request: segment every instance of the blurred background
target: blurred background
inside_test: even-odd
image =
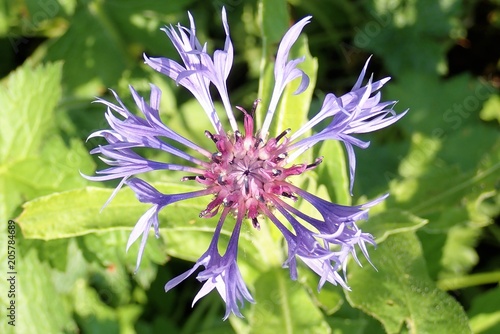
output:
[[[16,232],[16,327],[9,326],[2,310],[1,333],[275,333],[286,326],[288,333],[413,333],[434,332],[421,326],[434,313],[435,321],[456,322],[449,332],[492,333],[500,333],[500,135],[500,0],[438,0],[391,1],[219,0],[141,1],[125,0],[1,0],[0,5],[0,208],[2,245],[8,245],[8,219],[19,222]],[[228,83],[232,104],[249,108],[258,95],[263,63],[271,63],[280,39],[289,26],[307,14],[314,17],[304,30],[309,47],[306,57],[317,60],[316,85],[312,94],[310,114],[317,112],[326,93],[345,94],[353,86],[367,58],[372,55],[368,72],[376,78],[393,77],[382,91],[385,100],[397,100],[395,111],[411,110],[397,125],[362,138],[371,141],[370,149],[356,151],[358,160],[352,204],[388,192],[392,194],[363,229],[374,234],[380,244],[372,259],[379,272],[366,265],[360,269],[352,261],[349,282],[354,291],[348,294],[335,287],[325,287],[319,295],[315,289],[318,278],[304,270],[298,283],[289,282],[288,272],[250,253],[266,253],[259,240],[243,245],[242,271],[258,303],[245,306],[245,319],[222,320],[225,305],[214,291],[191,308],[191,301],[200,285],[193,277],[166,295],[162,289],[167,280],[187,270],[205,250],[210,234],[183,234],[178,227],[198,217],[196,206],[185,214],[173,211],[162,216],[168,226],[160,239],[150,238],[140,271],[133,275],[137,247],[124,254],[129,231],[148,206],[139,206],[129,192],[113,200],[131,209],[120,214],[117,206],[98,212],[117,183],[93,183],[81,178],[79,171],[91,175],[104,164],[87,152],[102,142],[86,139],[90,133],[107,127],[103,105],[90,103],[98,96],[112,101],[111,87],[132,107],[128,84],[147,97],[151,81],[163,89],[162,116],[168,125],[197,142],[206,142],[203,132],[209,126],[197,116],[201,108],[188,92],[144,65],[142,55],[179,58],[161,27],[170,24],[188,25],[187,10],[195,17],[198,37],[211,51],[225,45],[220,12],[223,5],[226,9],[236,56]],[[342,202],[326,168],[318,170],[317,187],[336,202]],[[288,304],[265,289],[285,277],[287,284],[279,294],[294,296],[294,302]],[[3,311],[10,304],[8,282],[2,278],[0,299]],[[167,183],[178,180],[177,175],[154,175],[148,180]],[[8,272],[7,251],[1,251],[2,275]],[[202,222],[209,228],[215,222]]]

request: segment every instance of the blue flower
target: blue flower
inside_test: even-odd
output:
[[[357,228],[356,222],[367,218],[369,208],[383,200],[386,195],[360,206],[343,206],[331,203],[293,185],[290,180],[317,167],[321,163],[322,157],[308,164],[293,164],[294,160],[316,144],[325,140],[339,140],[345,145],[349,159],[351,192],[355,170],[354,146],[365,148],[370,144],[357,138],[355,134],[372,132],[388,126],[400,119],[407,111],[397,115],[392,109],[396,101],[381,101],[380,88],[390,80],[386,78],[373,82],[371,76],[363,86],[368,60],[351,91],[339,97],[332,94],[326,95],[322,107],[315,116],[294,133],[290,134],[290,129],[278,134],[268,134],[277,105],[285,88],[292,80],[301,79],[296,94],[303,92],[309,84],[309,77],[298,67],[305,58],[289,59],[290,49],[312,17],[305,17],[290,28],[279,45],[274,71],[275,84],[265,118],[259,130],[255,127],[254,110],[249,111],[231,104],[226,83],[233,61],[233,50],[226,13],[223,8],[222,21],[226,37],[223,50],[216,50],[211,56],[197,38],[194,19],[189,13],[190,27],[170,26],[163,29],[180,55],[181,63],[167,58],[144,57],[147,64],[189,90],[202,106],[213,127],[213,132],[205,131],[205,135],[213,141],[214,147],[206,149],[180,135],[163,123],[159,113],[161,90],[152,84],[149,103],[130,86],[131,92],[140,115],[130,112],[115,93],[116,104],[98,99],[108,107],[106,116],[110,129],[95,132],[89,137],[103,137],[108,143],[92,150],[91,154],[100,154],[102,160],[110,166],[87,178],[98,181],[117,179],[121,181],[111,197],[125,184],[133,190],[140,201],[153,205],[139,220],[130,235],[126,250],[142,235],[136,269],[139,267],[149,232],[153,228],[158,238],[159,231],[158,213],[170,204],[190,198],[209,196],[206,207],[199,216],[209,218],[219,214],[219,219],[210,246],[190,270],[168,282],[164,288],[168,291],[203,267],[197,274],[197,279],[204,283],[192,304],[215,288],[226,304],[225,319],[231,314],[242,316],[239,308],[247,301],[254,301],[240,273],[237,263],[238,241],[242,225],[248,221],[258,230],[265,215],[281,232],[288,245],[288,256],[284,264],[290,271],[291,279],[297,279],[297,257],[320,276],[318,290],[327,282],[349,289],[345,277],[347,260],[350,255],[358,262],[356,248],[370,261],[366,244],[375,245],[373,237]],[[183,181],[190,181],[199,185],[200,191],[165,195],[136,175],[157,170],[184,172]],[[153,148],[183,159],[185,164],[167,163],[149,160],[136,153],[135,148]],[[221,230],[229,215],[236,218],[236,223],[224,255],[219,254],[218,245]],[[215,87],[223,104],[225,116],[229,121],[229,130],[221,122],[210,92],[211,84]],[[311,204],[323,218],[314,218],[295,208],[293,204],[299,197]],[[331,123],[308,138],[303,135],[327,119]],[[236,120],[235,108],[242,113],[243,122],[242,132]]]

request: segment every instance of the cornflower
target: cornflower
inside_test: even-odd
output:
[[[397,115],[392,109],[396,101],[381,102],[380,89],[390,78],[373,81],[372,77],[363,85],[369,58],[350,92],[338,97],[331,93],[327,94],[318,113],[292,135],[290,128],[278,134],[268,134],[276,108],[286,85],[295,79],[301,79],[296,95],[308,88],[309,78],[298,66],[305,58],[289,59],[290,50],[304,27],[310,22],[311,16],[307,16],[296,23],[287,31],[278,47],[274,70],[275,84],[263,123],[258,131],[255,122],[255,109],[258,99],[250,111],[231,105],[226,83],[233,61],[233,50],[226,13],[222,8],[222,22],[226,37],[224,47],[210,55],[197,38],[194,19],[189,12],[190,27],[169,25],[163,29],[179,54],[182,63],[170,59],[144,57],[146,64],[189,90],[202,106],[213,128],[204,132],[213,143],[213,147],[206,149],[175,132],[162,122],[159,111],[161,90],[152,84],[149,103],[130,86],[131,94],[141,115],[133,114],[113,91],[117,104],[97,99],[108,107],[105,116],[111,129],[96,131],[88,137],[103,137],[108,143],[92,150],[91,154],[100,154],[102,160],[110,166],[87,178],[97,181],[121,179],[110,200],[125,183],[134,191],[139,201],[151,204],[151,208],[138,220],[129,237],[126,250],[142,235],[136,266],[138,270],[151,227],[159,238],[159,212],[170,204],[192,198],[209,196],[207,207],[198,215],[205,218],[219,216],[212,240],[208,248],[191,269],[166,283],[165,290],[169,291],[198,270],[197,279],[204,284],[194,299],[193,304],[215,288],[226,304],[225,320],[231,313],[241,317],[240,307],[247,301],[254,302],[237,266],[238,241],[242,226],[248,220],[258,231],[264,216],[279,229],[287,243],[288,253],[283,266],[289,268],[291,279],[297,280],[297,258],[320,276],[318,290],[328,281],[349,290],[345,277],[346,266],[349,254],[359,263],[356,253],[356,245],[370,262],[366,244],[376,245],[373,237],[359,229],[356,222],[367,218],[369,208],[383,200],[386,195],[359,206],[344,206],[328,202],[294,185],[290,180],[317,167],[323,161],[321,157],[309,163],[292,163],[305,151],[324,140],[339,140],[345,145],[350,168],[350,190],[352,194],[356,161],[353,146],[365,148],[370,144],[357,138],[355,134],[372,132],[388,126],[399,120],[407,111]],[[135,175],[158,170],[178,171],[187,174],[180,180],[194,182],[200,186],[200,190],[185,193],[165,194]],[[147,159],[135,152],[135,148],[150,148],[162,151],[185,160],[186,164],[166,163]],[[236,222],[224,255],[219,254],[218,244],[222,228],[229,216],[235,216]],[[220,96],[229,124],[228,130],[221,122],[209,89],[212,84]],[[309,203],[320,213],[321,219],[312,217],[295,208],[292,204],[300,198]],[[303,136],[325,120],[330,123],[325,127],[311,136]],[[234,108],[242,112],[243,122],[242,132],[235,116]]]

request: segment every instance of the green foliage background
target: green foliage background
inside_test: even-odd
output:
[[[0,333],[442,333],[500,333],[500,192],[500,97],[497,90],[500,84],[500,4],[499,0],[325,1],[281,0],[145,1],[123,0],[2,0],[0,4],[0,175],[0,236],[2,277],[0,281]],[[102,165],[87,152],[101,142],[85,139],[92,132],[106,127],[103,105],[90,104],[97,96],[110,99],[109,87],[130,103],[129,83],[147,96],[150,81],[163,88],[162,116],[169,126],[206,147],[210,146],[202,131],[211,127],[190,95],[143,64],[142,55],[177,57],[161,28],[165,24],[187,23],[187,10],[195,16],[200,41],[209,41],[209,49],[224,45],[219,9],[225,5],[236,55],[229,82],[233,105],[250,106],[257,97],[268,100],[272,83],[273,56],[280,39],[291,23],[310,13],[314,17],[292,52],[307,57],[302,67],[311,77],[311,87],[303,94],[292,97],[295,82],[286,91],[271,131],[298,126],[318,109],[326,92],[341,94],[350,89],[369,54],[373,54],[370,70],[377,79],[389,74],[394,79],[383,89],[384,98],[398,100],[396,111],[411,110],[397,125],[366,137],[372,142],[368,150],[357,150],[358,166],[353,197],[349,196],[344,153],[340,144],[327,142],[309,156],[326,156],[323,164],[300,183],[309,190],[341,204],[355,204],[389,191],[392,196],[372,210],[370,219],[361,226],[376,237],[379,247],[369,250],[377,271],[364,261],[362,268],[350,262],[348,278],[352,293],[330,285],[317,292],[318,276],[301,267],[298,282],[290,281],[287,270],[280,267],[286,255],[278,232],[268,223],[259,232],[246,225],[241,238],[239,261],[243,276],[258,303],[244,306],[244,319],[233,317],[223,322],[224,306],[217,293],[211,293],[191,309],[191,301],[200,285],[194,278],[165,295],[163,287],[167,280],[187,269],[207,249],[215,220],[197,218],[205,203],[194,201],[175,204],[161,212],[161,239],[150,238],[139,272],[133,275],[138,244],[125,254],[128,232],[146,209],[126,188],[101,212],[115,184],[88,183],[78,172],[91,174]],[[7,325],[7,250],[7,220],[16,220],[16,327]],[[166,173],[147,176],[164,192],[188,191],[191,186],[178,183],[179,175]],[[225,228],[222,243],[227,242],[231,229]]]

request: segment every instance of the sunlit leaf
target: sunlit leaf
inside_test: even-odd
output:
[[[474,298],[470,309],[468,313],[471,319],[470,322],[471,327],[474,333],[483,334],[492,334],[498,332],[500,329],[500,288],[497,287],[489,291]]]
[[[251,327],[251,333],[275,333],[278,327],[285,333],[304,333],[304,331],[311,333],[329,333],[330,329],[324,320],[322,314],[314,305],[310,297],[304,289],[299,283],[291,281],[287,272],[280,269],[274,269],[263,274],[257,281],[255,285],[256,292],[255,297],[257,304],[252,308],[249,320]]]
[[[422,251],[418,240],[413,233],[409,232],[391,236],[375,250],[371,254],[371,260],[377,268],[377,272],[364,261],[365,267],[351,266],[348,281],[352,289],[347,295],[349,302],[354,306],[375,317],[381,322],[388,333],[400,333],[403,327],[410,333],[436,332],[471,333],[467,318],[461,306],[453,298],[437,288],[435,284],[427,275],[425,264],[422,258]]]

